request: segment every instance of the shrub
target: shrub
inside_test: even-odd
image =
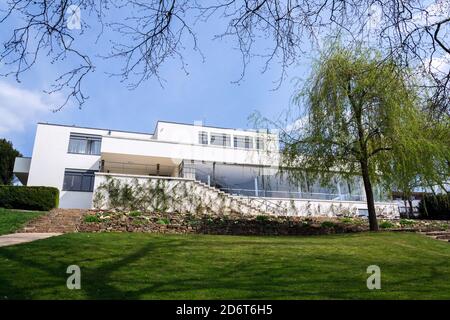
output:
[[[100,219],[95,215],[87,215],[84,217],[84,221],[88,223],[100,222]]]
[[[435,219],[450,219],[450,194],[439,194],[437,195],[427,195],[420,201],[419,206],[419,211],[422,218]]]
[[[394,224],[388,221],[382,221],[379,225],[380,228],[382,229],[386,229],[393,228],[394,226]]]
[[[331,221],[325,221],[321,223],[321,227],[324,228],[333,228],[335,225],[335,223]]]
[[[412,226],[416,223],[412,220],[404,219],[400,219],[400,221],[399,221],[402,226]]]
[[[166,225],[170,224],[170,220],[166,218],[162,218],[164,219],[160,219],[156,222],[159,224]]]
[[[37,210],[46,211],[58,207],[59,203],[59,190],[53,187],[35,186],[0,186],[0,207],[3,207],[11,209]]]
[[[351,224],[355,222],[353,218],[348,217],[344,217],[339,220],[342,223],[347,224]]]
[[[141,216],[141,212],[139,211],[132,211],[128,214],[133,217],[137,217]]]
[[[267,222],[269,219],[269,217],[265,215],[257,215],[256,218],[257,221],[262,222]]]

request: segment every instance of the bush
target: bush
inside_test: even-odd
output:
[[[159,224],[165,225],[169,225],[170,224],[170,220],[166,218],[162,218],[164,219],[160,219],[156,222]]]
[[[59,203],[59,190],[53,187],[33,186],[8,186],[0,186],[0,207],[11,209],[37,210],[42,211],[46,211],[58,207]]]
[[[88,223],[100,222],[100,219],[95,215],[87,215],[84,217],[84,221]]]
[[[450,219],[450,194],[440,194],[436,195],[427,195],[420,201],[419,206],[419,211],[421,215],[421,218],[434,219]]]
[[[139,211],[132,211],[128,214],[132,217],[137,217],[141,216],[141,212]]]
[[[415,223],[415,221],[406,219],[400,219],[400,224],[403,226],[413,226]]]
[[[269,217],[265,215],[257,215],[256,218],[257,221],[262,222],[267,222],[269,219]]]
[[[394,224],[388,221],[382,221],[379,225],[380,228],[382,229],[386,229],[393,228],[394,226]]]
[[[330,221],[325,221],[321,223],[321,227],[324,228],[334,228],[336,224],[334,222]]]

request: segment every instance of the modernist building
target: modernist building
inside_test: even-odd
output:
[[[303,203],[307,202],[353,206],[364,216],[366,210],[365,197],[360,178],[355,177],[352,183],[340,180],[337,175],[334,185],[325,187],[314,181],[303,181],[299,183],[293,183],[286,172],[280,173],[278,166],[280,159],[278,139],[277,135],[266,131],[242,130],[159,121],[153,134],[42,123],[38,124],[31,158],[16,158],[14,172],[22,183],[31,186],[52,186],[60,189],[60,208],[90,208],[97,177],[106,175],[136,177],[173,177],[198,180],[213,187],[237,196]],[[387,202],[382,196],[380,192],[376,192],[379,206],[393,206],[393,202]]]

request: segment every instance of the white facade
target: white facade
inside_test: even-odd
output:
[[[335,193],[314,192],[283,186],[274,178],[278,170],[279,156],[279,148],[277,135],[271,133],[211,127],[159,121],[153,134],[128,132],[111,130],[38,123],[33,151],[31,159],[17,158],[14,171],[20,180],[30,186],[52,186],[60,189],[60,208],[91,208],[93,194],[100,178],[95,173],[137,176],[155,177],[159,176],[195,179],[226,192],[253,197],[270,197],[272,201],[290,201],[293,197],[297,203],[304,203],[311,196],[317,202],[343,204],[350,201],[353,206],[360,209],[365,208],[364,195],[359,191],[352,191],[349,184],[347,193],[343,192],[339,181]]]

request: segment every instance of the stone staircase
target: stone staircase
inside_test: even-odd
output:
[[[441,240],[441,241],[450,242],[450,230],[446,230],[448,231],[435,231],[425,232],[421,233],[423,234],[434,239]]]
[[[53,209],[47,214],[42,215],[26,224],[19,232],[32,233],[62,233],[77,232],[83,216],[86,210],[78,209]]]

